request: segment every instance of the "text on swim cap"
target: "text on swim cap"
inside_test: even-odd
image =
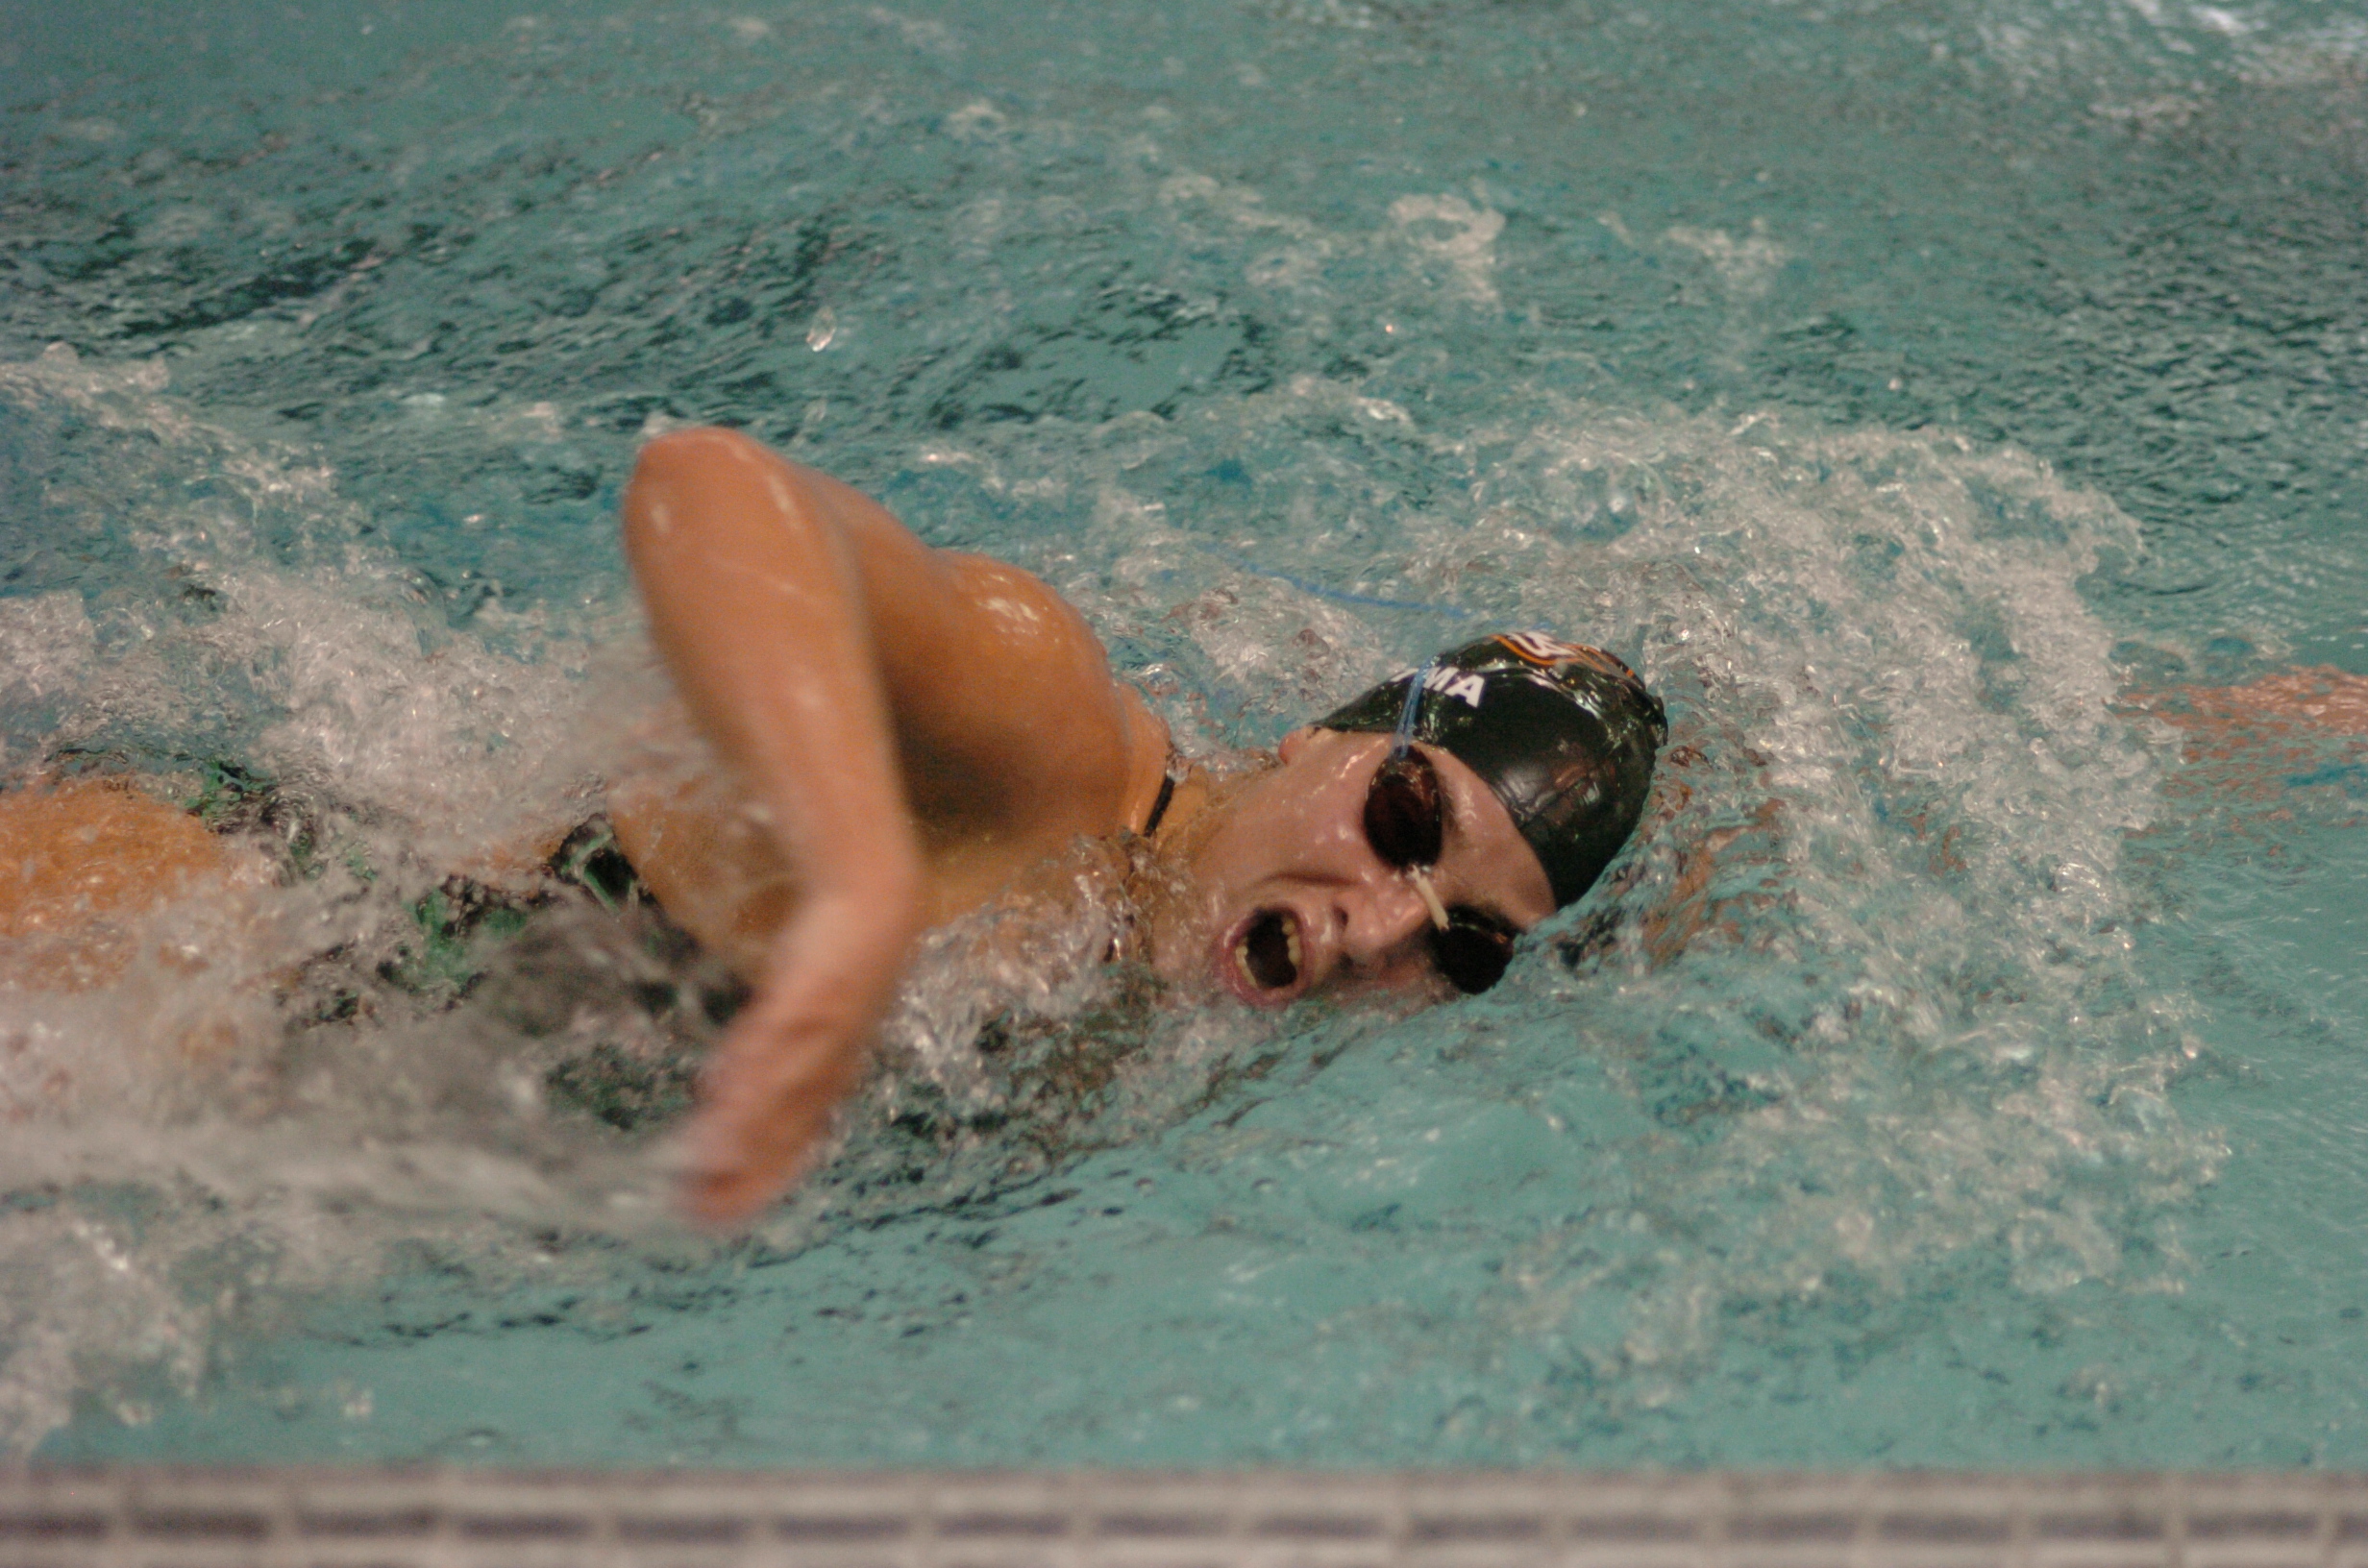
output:
[[[1474,709],[1480,706],[1485,693],[1485,679],[1481,674],[1462,672],[1450,668],[1433,667],[1424,679],[1424,688],[1431,693],[1460,699]]]

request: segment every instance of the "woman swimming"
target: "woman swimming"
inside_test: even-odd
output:
[[[984,556],[928,549],[868,498],[728,430],[665,435],[645,449],[625,500],[625,544],[678,696],[604,764],[606,818],[643,890],[753,990],[703,1068],[685,1197],[694,1213],[722,1223],[749,1215],[792,1182],[864,1073],[873,1038],[924,932],[978,909],[1098,907],[1127,921],[1117,948],[1172,983],[1273,1008],[1319,990],[1482,991],[1504,971],[1516,936],[1585,892],[1638,821],[1665,728],[1658,701],[1610,654],[1524,633],[1483,639],[1447,652],[1288,737],[1265,765],[1222,777],[1176,764],[1164,724],[1119,680],[1086,623],[1037,577]],[[116,984],[152,947],[148,922],[167,906],[207,908],[255,940],[213,990],[247,1000],[326,987],[315,1014],[344,1017],[342,964],[402,982],[403,936],[296,957],[253,896],[320,852],[303,824],[192,816],[169,780],[87,771],[0,794],[0,986],[68,992]],[[426,930],[491,899],[525,906],[547,894],[573,819],[536,820],[529,833],[399,873],[436,890],[404,917]],[[206,1021],[166,1032],[190,1061],[236,1057],[240,1028]],[[179,950],[155,959],[175,974],[213,960]]]
[[[1169,981],[1208,984],[1255,1006],[1279,1006],[1319,988],[1483,989],[1502,972],[1514,938],[1583,894],[1635,826],[1665,727],[1659,703],[1623,664],[1596,649],[1520,633],[1460,647],[1284,739],[1272,768],[1234,783],[1173,770],[1166,728],[1109,669],[1102,647],[1077,613],[1030,574],[985,557],[927,548],[866,496],[726,429],[662,435],[644,450],[623,505],[626,547],[657,646],[691,718],[733,775],[727,789],[643,778],[611,785],[618,841],[662,907],[752,979],[756,991],[705,1067],[690,1135],[689,1208],[712,1223],[744,1219],[789,1186],[825,1139],[835,1108],[861,1081],[870,1042],[922,931],[1040,883],[1075,843],[1139,836],[1169,875],[1146,879],[1142,954]]]
[[[1160,725],[1119,681],[1082,621],[1033,576],[979,557],[928,550],[863,496],[725,431],[684,431],[651,446],[628,502],[628,536],[657,636],[688,703],[740,776],[681,778],[659,768],[612,771],[607,803],[618,836],[664,908],[761,988],[707,1076],[691,1204],[717,1219],[750,1213],[813,1154],[835,1102],[862,1075],[871,1030],[922,928],[1031,894],[1074,897],[1080,845],[1135,870],[1131,951],[1172,980],[1275,1006],[1320,987],[1480,988],[1503,967],[1507,938],[1582,889],[1634,821],[1660,734],[1657,704],[1607,655],[1526,636],[1482,639],[1287,738],[1275,766],[1237,779],[1176,769]],[[0,987],[104,986],[124,969],[139,912],[171,895],[213,904],[224,886],[273,879],[253,835],[214,831],[111,775],[0,794]],[[2314,733],[2368,733],[2368,679],[2303,670],[2230,690],[2186,687],[2131,697],[2132,707],[2189,731],[2189,777],[2219,792],[2282,791]],[[1714,916],[1709,875],[1742,827],[1726,826],[1674,849],[1674,882],[1642,922],[1646,953],[1670,958]],[[233,1049],[234,1029],[172,1032],[190,1055]],[[258,928],[270,977],[284,968],[285,940]],[[531,883],[549,844],[505,857]],[[437,866],[499,884],[503,865]],[[780,779],[738,759],[764,746]]]

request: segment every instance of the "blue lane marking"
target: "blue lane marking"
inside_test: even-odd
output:
[[[1393,600],[1332,589],[1290,574],[1260,567],[1244,558],[1229,554],[1224,557],[1240,569],[1254,575],[1283,582],[1298,590],[1328,600],[1368,608],[1418,611],[1458,619],[1469,619],[1478,613],[1461,607],[1418,601]]]

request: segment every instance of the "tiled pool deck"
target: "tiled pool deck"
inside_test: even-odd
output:
[[[1130,1568],[1568,1565],[1598,1568],[2368,1568],[2368,1477],[2311,1474],[2026,1475],[1718,1472],[1642,1476],[1573,1472],[1248,1473],[816,1473],[125,1468],[0,1474],[0,1568],[97,1564],[188,1568],[234,1564],[402,1568],[555,1565],[816,1564],[835,1568],[1020,1568],[1024,1565]]]

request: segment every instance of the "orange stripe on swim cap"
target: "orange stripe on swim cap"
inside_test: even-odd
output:
[[[1496,633],[1493,640],[1525,662],[1542,669],[1566,663],[1582,663],[1606,673],[1635,680],[1635,674],[1624,662],[1601,649],[1563,641],[1532,632]]]

